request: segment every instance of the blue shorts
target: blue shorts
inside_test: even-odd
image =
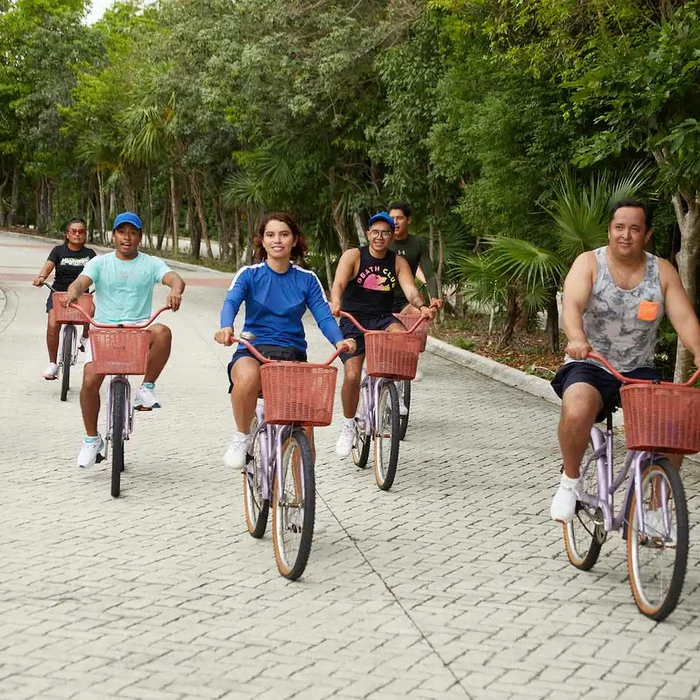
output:
[[[365,354],[365,346],[364,333],[357,328],[349,319],[342,316],[339,325],[342,334],[345,339],[356,339],[357,348],[354,353],[341,353],[340,358],[343,363],[352,357]],[[384,316],[367,319],[357,317],[358,322],[368,330],[378,330],[383,331],[393,324],[398,324],[403,328],[401,323],[392,313]]]
[[[307,353],[294,347],[285,347],[263,344],[255,347],[265,358],[276,360],[285,361],[307,362]],[[229,387],[228,392],[231,393],[233,386],[231,371],[234,365],[238,360],[244,357],[252,357],[259,362],[245,346],[239,345],[227,367],[227,374],[229,378]]]
[[[46,313],[49,313],[53,308],[53,294],[54,293],[50,292],[46,302]]]
[[[560,368],[550,383],[560,399],[568,387],[576,383],[585,383],[594,387],[601,395],[603,402],[603,408],[596,418],[596,423],[605,420],[608,415],[615,411],[620,404],[620,398],[619,391],[622,385],[612,374],[598,365],[589,362],[579,361],[573,361],[565,364]],[[627,372],[622,372],[623,376],[631,378],[655,380],[661,379],[656,368],[644,367]]]

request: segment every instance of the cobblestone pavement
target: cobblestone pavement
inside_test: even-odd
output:
[[[0,283],[7,297],[0,330],[0,699],[116,698],[157,700],[233,698],[632,698],[700,698],[700,574],[697,526],[692,532],[689,568],[678,611],[658,626],[637,613],[629,588],[623,542],[613,535],[592,572],[578,572],[567,561],[559,528],[548,520],[548,504],[559,475],[555,435],[557,407],[426,353],[421,362],[426,379],[414,385],[414,407],[395,485],[389,493],[377,490],[372,473],[333,456],[336,427],[318,430],[317,515],[320,524],[305,577],[291,584],[277,574],[270,538],[251,539],[244,525],[240,475],[227,472],[220,462],[232,427],[224,370],[229,352],[212,341],[229,275],[203,271],[181,273],[189,282],[181,312],[165,318],[174,330],[174,351],[157,389],[164,408],[136,417],[120,499],[109,497],[109,471],[102,465],[84,472],[74,465],[82,433],[76,390],[61,405],[56,382],[44,382],[44,292],[29,286],[51,246],[44,242],[0,234]],[[700,519],[697,465],[684,472],[692,523]],[[323,358],[331,349],[310,324],[310,357]]]

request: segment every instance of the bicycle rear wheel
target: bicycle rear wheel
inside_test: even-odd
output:
[[[404,405],[406,407],[407,411],[406,415],[400,415],[400,428],[399,430],[400,440],[404,440],[407,430],[410,412],[411,392],[411,380],[403,380],[398,382],[397,383],[397,389],[400,395],[402,396]]]
[[[247,463],[243,471],[244,506],[247,529],[253,537],[260,538],[264,535],[267,526],[269,510],[269,499],[264,499],[262,470],[263,468],[261,442],[267,438],[262,432],[257,430],[257,419],[254,419],[250,430],[254,437],[251,449],[252,454],[247,456]]]
[[[123,381],[114,381],[112,385],[112,461],[111,484],[111,496],[117,498],[120,494],[120,481],[121,473],[124,468],[124,438],[126,414],[127,409],[126,394],[126,387]]]
[[[70,385],[70,372],[71,368],[74,342],[75,342],[76,330],[75,326],[71,324],[66,324],[62,331],[61,367],[62,377],[60,399],[62,401],[66,401],[68,392]]]
[[[581,570],[588,571],[594,566],[598,559],[603,544],[607,535],[603,526],[603,513],[599,508],[595,508],[578,500],[573,522],[563,524],[563,535],[567,555],[572,565]],[[598,482],[596,465],[594,461],[588,468],[584,476],[583,485],[583,491],[590,496],[598,496]],[[588,447],[582,461],[582,470],[590,459],[593,451],[593,445],[589,438]]]
[[[675,609],[681,593],[687,568],[688,542],[688,519],[686,498],[682,481],[678,472],[665,458],[646,466],[642,472],[642,510],[643,526],[640,522],[637,504],[637,493],[633,491],[630,503],[627,543],[628,566],[631,589],[638,608],[646,616],[657,621],[663,620]]]
[[[306,436],[301,428],[294,428],[282,449],[282,462],[278,467],[281,472],[282,487],[280,492],[279,476],[275,473],[272,501],[272,522],[274,551],[279,573],[290,580],[296,580],[303,574],[310,554],[313,536],[315,513],[315,478],[312,452]]]
[[[399,415],[398,394],[394,381],[385,381],[381,387],[377,409],[379,430],[374,439],[375,458],[374,462],[377,485],[383,490],[389,490],[393,484],[395,478],[398,460],[399,446]]]
[[[363,385],[360,390],[360,395],[355,420],[355,437],[352,450],[352,458],[354,463],[358,468],[362,469],[366,468],[368,460],[371,440],[371,435],[367,430],[365,423],[366,419],[365,414],[365,388]]]

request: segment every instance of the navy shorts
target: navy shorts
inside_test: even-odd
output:
[[[609,372],[598,365],[589,362],[579,361],[573,361],[567,363],[560,368],[550,383],[560,399],[568,387],[576,383],[585,383],[594,387],[601,395],[603,402],[603,408],[596,418],[596,422],[602,421],[620,405],[620,398],[619,391],[622,385],[620,381],[613,377]],[[660,375],[656,369],[649,367],[643,367],[627,372],[622,372],[623,376],[639,379],[660,380]]]
[[[343,363],[352,357],[365,354],[365,348],[364,333],[357,328],[349,319],[342,317],[339,324],[340,330],[346,340],[351,338],[356,340],[357,348],[354,353],[341,353],[340,358]],[[377,318],[369,319],[357,318],[358,322],[368,330],[378,330],[383,331],[393,324],[398,324],[403,327],[400,321],[394,315],[387,315]]]
[[[270,345],[259,345],[254,347],[265,357],[269,359],[281,361],[286,361],[307,362],[307,353],[294,347],[285,347]],[[228,392],[231,393],[233,387],[233,383],[231,377],[231,371],[235,363],[243,357],[253,357],[252,353],[243,345],[239,345],[227,367],[227,375],[229,379],[229,387]]]
[[[49,313],[53,308],[53,293],[49,293],[49,295],[46,302],[46,313]]]

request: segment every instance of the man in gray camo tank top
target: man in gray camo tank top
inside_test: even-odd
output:
[[[700,325],[677,272],[669,262],[645,252],[645,246],[652,236],[651,217],[646,204],[628,199],[613,206],[608,232],[608,246],[582,253],[574,262],[564,282],[562,325],[568,340],[565,363],[552,382],[553,388],[563,401],[558,433],[564,468],[561,483],[553,499],[550,511],[552,519],[563,522],[573,520],[580,481],[579,466],[584,456],[591,428],[596,421],[601,420],[616,406],[620,384],[608,371],[586,355],[592,351],[604,356],[625,376],[648,379],[659,378],[654,366],[654,352],[659,324],[665,312],[685,346],[693,353],[696,365],[700,366]]]

